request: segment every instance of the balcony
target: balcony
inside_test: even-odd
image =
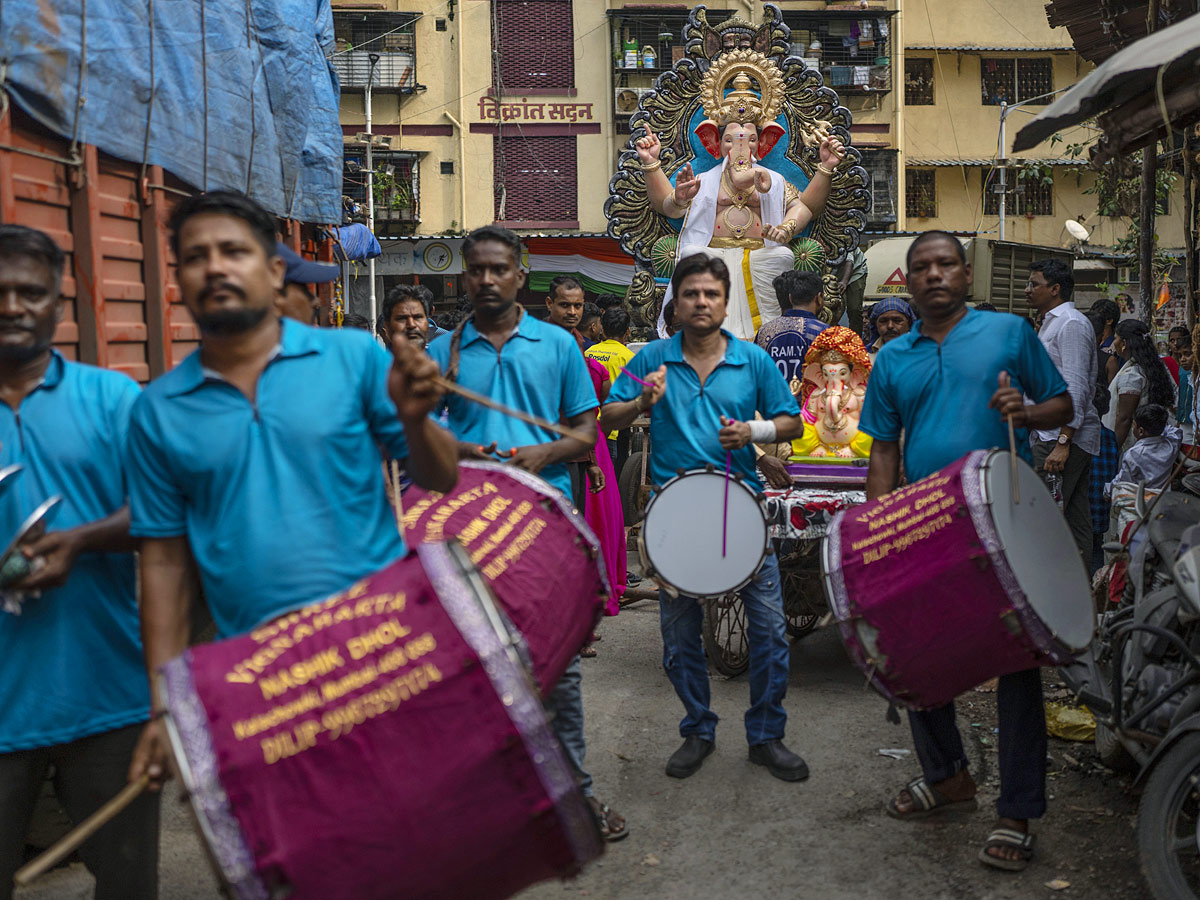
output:
[[[379,58],[372,75],[370,57],[373,51],[363,50],[347,50],[333,54],[331,61],[340,81],[343,90],[364,90],[370,74],[372,90],[405,93],[412,93],[416,84],[415,51],[381,52],[375,53]]]

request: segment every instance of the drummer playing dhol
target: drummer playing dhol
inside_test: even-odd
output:
[[[968,309],[964,298],[973,276],[960,241],[946,232],[930,231],[915,239],[908,252],[908,282],[921,323],[910,332],[886,344],[878,353],[867,389],[860,429],[874,437],[867,482],[867,499],[874,499],[898,487],[900,475],[900,435],[905,434],[903,465],[910,481],[922,479],[972,451],[1007,445],[1007,416],[1017,428],[1016,444],[1022,458],[1031,462],[1027,429],[1055,429],[1071,421],[1072,407],[1066,384],[1032,329],[1017,316]],[[1000,794],[997,802],[998,822],[978,855],[983,864],[1016,872],[1026,867],[1034,852],[1027,822],[1045,813],[1045,763],[1047,744],[1040,670],[1036,668],[1000,677],[998,690]],[[936,709],[909,713],[915,747],[924,772],[888,803],[887,813],[896,819],[915,820],[950,812],[976,809],[976,786],[968,770],[953,703]],[[1022,393],[1035,402],[1025,406]]]
[[[731,470],[760,491],[752,442],[784,441],[800,436],[804,427],[796,401],[784,379],[766,351],[723,330],[730,280],[725,263],[700,252],[678,262],[672,280],[676,320],[683,329],[672,338],[651,343],[633,358],[626,372],[617,379],[601,415],[601,430],[623,429],[652,407],[650,473],[655,484],[664,485],[679,468],[723,467],[730,452]],[[753,580],[740,592],[746,611],[750,649],[751,705],[745,716],[750,762],[767,767],[771,774],[786,781],[804,780],[809,774],[805,761],[783,745],[789,658],[778,562],[769,554]],[[660,591],[661,624],[667,673],[686,711],[679,729],[685,743],[671,756],[665,772],[680,779],[694,774],[714,748],[717,716],[711,709],[708,672],[701,636],[703,608],[695,598]],[[753,422],[756,411],[767,418]]]

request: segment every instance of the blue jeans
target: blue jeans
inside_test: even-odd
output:
[[[1048,746],[1040,669],[1036,668],[1000,676],[997,694],[998,717],[1000,793],[996,804],[998,817],[1023,820],[1041,817],[1046,810],[1045,763]],[[955,707],[952,703],[930,710],[909,712],[915,747],[926,781],[931,784],[946,780],[967,767],[967,759],[955,718]]]
[[[786,715],[782,703],[786,694],[789,671],[789,655],[778,565],[775,555],[767,558],[753,580],[739,592],[746,614],[750,654],[749,676],[751,705],[744,717],[748,743],[752,746],[784,737]],[[710,684],[702,638],[703,604],[694,598],[683,596],[672,598],[661,590],[659,594],[665,666],[669,677],[687,713],[679,725],[682,737],[695,736],[714,741],[718,716],[710,710]]]
[[[544,704],[551,721],[551,725],[563,748],[583,794],[588,797],[592,796],[592,777],[583,767],[586,751],[584,732],[584,718],[581,685],[581,658],[577,655],[572,661]]]

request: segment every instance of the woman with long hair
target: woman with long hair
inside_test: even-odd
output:
[[[1109,413],[1105,416],[1104,424],[1115,432],[1118,445],[1124,451],[1129,440],[1134,412],[1140,407],[1149,403],[1159,404],[1173,413],[1176,403],[1176,389],[1167,369],[1160,359],[1147,326],[1138,319],[1126,319],[1118,323],[1113,343],[1113,351],[1127,360],[1108,386],[1111,399]],[[1169,424],[1175,424],[1172,414]]]
[[[1088,313],[1089,317],[1096,316],[1100,318],[1098,337],[1098,348],[1103,361],[1104,385],[1110,383],[1126,360],[1114,354],[1112,348],[1116,326],[1121,320],[1121,308],[1116,301],[1106,298],[1101,298],[1093,303]]]

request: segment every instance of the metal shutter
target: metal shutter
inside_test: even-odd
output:
[[[577,181],[576,140],[574,136],[526,137],[494,137],[494,176],[497,193],[496,204],[496,220],[511,222],[544,222],[564,223],[577,221]]]
[[[559,90],[574,87],[574,56],[572,0],[493,0],[492,46],[499,56],[500,84],[492,84],[497,93],[549,89]]]

